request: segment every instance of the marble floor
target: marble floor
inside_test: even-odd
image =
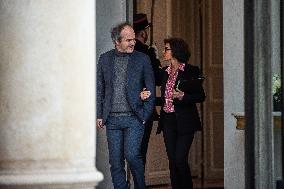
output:
[[[170,189],[172,188],[168,185],[158,185],[156,186],[148,186],[145,188],[150,189]]]
[[[160,186],[156,185],[158,186],[148,186],[145,188],[150,189],[171,189],[170,185],[158,185]],[[223,188],[207,188],[210,189],[225,189]],[[194,188],[197,189],[202,189],[200,188]]]

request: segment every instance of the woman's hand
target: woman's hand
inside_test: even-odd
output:
[[[145,100],[149,98],[151,94],[151,92],[150,91],[146,91],[146,88],[143,88],[143,90],[140,94],[140,96],[141,100]]]
[[[173,99],[178,98],[180,100],[182,100],[183,96],[184,96],[184,92],[178,89],[175,89],[173,92]]]

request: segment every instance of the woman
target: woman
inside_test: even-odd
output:
[[[194,138],[194,134],[197,130],[201,130],[201,124],[196,104],[205,101],[205,94],[202,85],[203,79],[200,78],[200,72],[198,67],[187,63],[191,55],[187,44],[183,39],[177,38],[169,38],[164,40],[165,47],[164,52],[164,60],[170,62],[170,65],[162,69],[161,88],[161,92],[162,102],[160,120],[158,129],[162,130],[169,163],[170,174],[172,189],[191,189],[193,187],[190,169],[188,162],[188,158],[190,147]]]

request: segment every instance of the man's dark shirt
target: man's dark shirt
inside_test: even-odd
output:
[[[155,50],[154,48],[142,43],[142,42],[136,39],[135,50],[136,50],[145,54],[149,56],[153,70],[155,79],[155,84],[156,86],[160,86],[160,76],[159,76],[161,65],[159,59],[157,59],[156,55]]]

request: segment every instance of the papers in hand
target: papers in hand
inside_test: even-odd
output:
[[[179,80],[178,79],[177,84],[175,88],[180,90],[184,92],[191,93],[197,92],[201,90],[202,90],[202,85],[205,78],[203,77],[197,77],[199,78],[194,78],[187,80]]]

